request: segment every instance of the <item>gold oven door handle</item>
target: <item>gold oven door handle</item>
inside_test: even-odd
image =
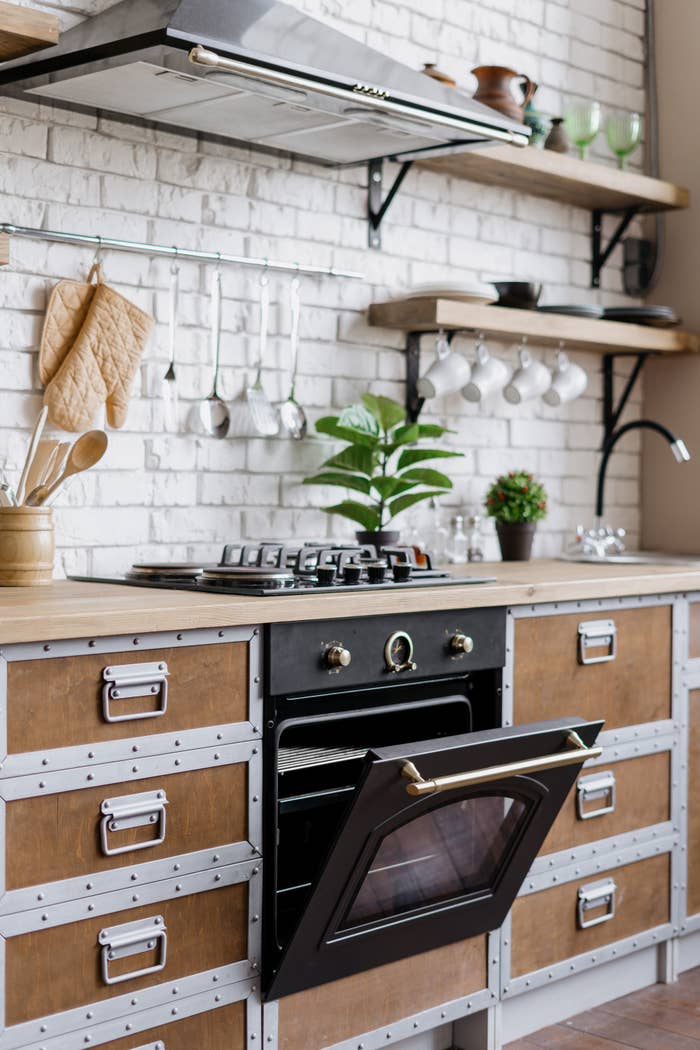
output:
[[[407,761],[402,764],[401,773],[409,782],[406,786],[407,793],[412,796],[422,796],[492,782],[512,776],[529,774],[574,764],[579,764],[602,755],[602,747],[588,748],[577,733],[570,731],[567,735],[566,743],[569,750],[541,757],[454,774],[428,780],[424,779],[412,762]]]

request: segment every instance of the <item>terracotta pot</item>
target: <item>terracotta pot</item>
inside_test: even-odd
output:
[[[492,108],[515,121],[522,123],[525,107],[535,94],[538,86],[525,75],[517,73],[507,67],[493,66],[480,66],[471,71],[478,81],[477,91],[473,96],[475,100]],[[516,101],[512,88],[515,80],[521,80],[522,101]]]
[[[537,527],[535,522],[522,522],[506,523],[496,521],[496,528],[503,561],[525,561],[530,560],[535,532]]]
[[[400,533],[396,530],[384,530],[374,531],[356,530],[356,538],[359,544],[364,545],[374,545],[378,551],[380,547],[395,546],[399,541]]]
[[[0,508],[0,586],[32,586],[48,584],[52,581],[54,558],[54,533],[53,512],[50,507],[18,507]]]

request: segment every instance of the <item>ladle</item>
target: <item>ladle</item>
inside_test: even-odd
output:
[[[214,362],[214,372],[212,392],[207,398],[200,402],[199,409],[200,420],[206,433],[217,439],[222,439],[227,436],[230,426],[230,413],[223,399],[219,396],[218,387],[220,364],[221,323],[221,272],[217,269],[214,274],[212,286],[211,305],[211,337]]]

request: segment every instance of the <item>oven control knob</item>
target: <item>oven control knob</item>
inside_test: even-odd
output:
[[[453,653],[460,654],[467,654],[472,652],[474,648],[474,642],[471,637],[458,632],[451,639],[450,644],[450,648]]]
[[[325,662],[327,667],[333,669],[347,668],[351,662],[352,656],[350,651],[342,646],[342,644],[331,645],[326,651],[325,656]]]

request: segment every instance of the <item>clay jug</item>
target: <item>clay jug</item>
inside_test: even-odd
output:
[[[471,71],[478,81],[477,90],[473,97],[477,101],[494,109],[515,121],[522,123],[525,106],[533,97],[537,87],[526,75],[517,73],[509,68],[497,66],[480,66]],[[515,80],[521,81],[522,101],[516,101],[512,88]]]

